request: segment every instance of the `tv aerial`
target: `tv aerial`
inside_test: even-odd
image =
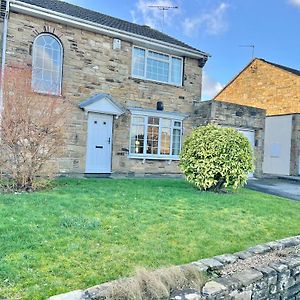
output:
[[[255,49],[255,45],[239,45],[239,47],[252,48],[252,53],[251,60],[255,59],[254,58]]]
[[[164,28],[165,18],[165,12],[172,9],[177,9],[180,7],[176,6],[172,6],[156,5],[151,5],[147,6],[150,8],[154,8],[162,11],[162,27],[161,31],[163,32]]]

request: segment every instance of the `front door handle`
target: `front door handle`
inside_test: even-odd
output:
[[[95,148],[98,149],[103,149],[103,146],[96,145]]]
[[[110,144],[111,140],[110,136],[108,139],[108,144]]]

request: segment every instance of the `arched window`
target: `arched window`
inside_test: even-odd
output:
[[[55,95],[61,95],[62,69],[62,64],[63,50],[61,42],[54,36],[50,34],[43,33],[37,36],[33,44],[33,52],[32,75],[32,87],[35,92],[45,93]]]

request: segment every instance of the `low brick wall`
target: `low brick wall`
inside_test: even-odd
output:
[[[284,299],[291,300],[295,300],[300,299],[300,236],[297,236],[256,246],[244,251],[232,254],[226,254],[194,262],[188,265],[196,266],[200,270],[207,273],[212,279],[205,284],[201,291],[191,290],[193,289],[174,291],[168,299],[160,299],[163,300],[263,300],[280,300]],[[105,292],[110,283],[106,283],[88,289],[84,291],[76,291],[66,294],[52,297],[48,300],[84,300],[82,299],[94,300],[98,299],[105,300]],[[250,260],[251,264],[244,268],[245,262]],[[269,262],[265,265],[260,263],[265,259]],[[225,270],[231,268],[231,272]]]

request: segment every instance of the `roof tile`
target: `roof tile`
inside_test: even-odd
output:
[[[19,1],[42,8],[61,13],[84,20],[96,23],[97,24],[110,27],[116,29],[139,35],[145,37],[153,39],[171,44],[185,48],[191,50],[202,51],[186,44],[166,34],[156,30],[144,25],[140,25],[133,23],[107,15],[88,9],[81,7],[65,2],[57,0],[19,0]]]

